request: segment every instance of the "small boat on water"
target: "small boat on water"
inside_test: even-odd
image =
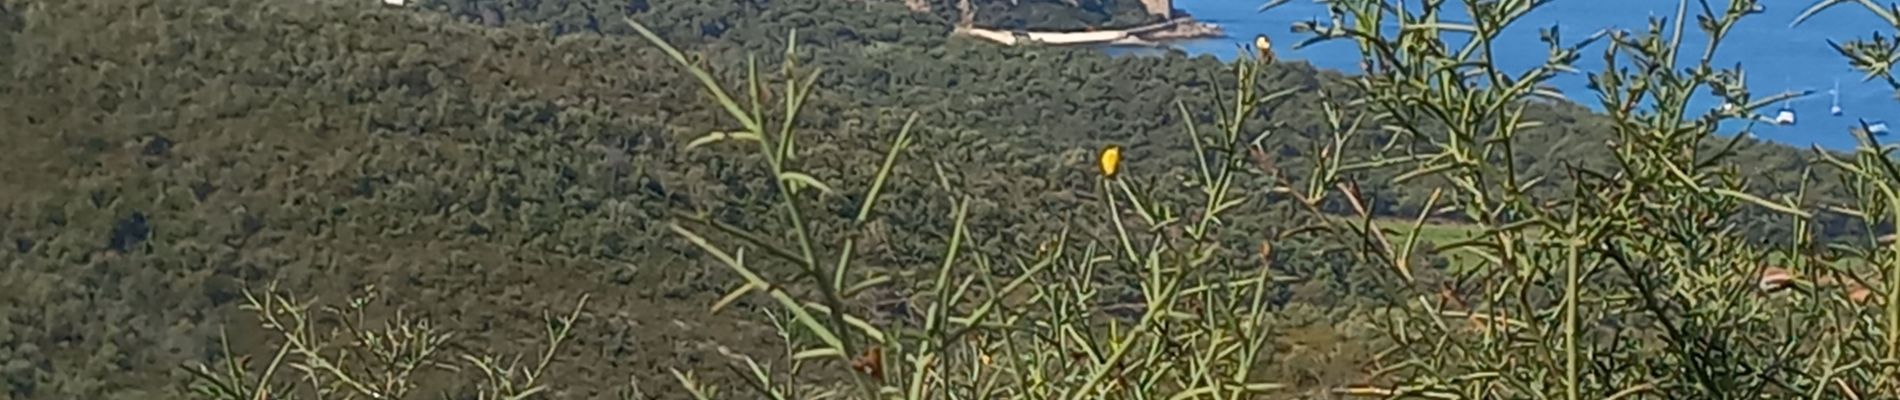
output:
[[[1782,106],[1770,122],[1776,125],[1788,126],[1793,125],[1797,122],[1793,104],[1796,99],[1801,98],[1815,94],[1816,90],[1809,89],[1796,92],[1792,92],[1788,93],[1789,97],[1785,99]]]
[[[1839,99],[1839,83],[1837,79],[1833,89],[1829,91],[1829,92],[1832,97],[1832,104],[1830,109],[1830,113],[1835,116],[1839,116],[1843,114],[1843,110],[1840,106]]]
[[[1796,117],[1795,113],[1791,107],[1785,106],[1780,109],[1772,121],[1774,123],[1778,125],[1793,125],[1796,121]]]
[[[1880,120],[1870,121],[1862,119],[1857,126],[1852,127],[1848,130],[1855,136],[1870,134],[1877,137],[1883,137],[1888,135],[1889,129],[1886,123]],[[1890,239],[1883,236],[1883,240]]]

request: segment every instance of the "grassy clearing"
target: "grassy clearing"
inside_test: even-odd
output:
[[[1468,239],[1478,234],[1480,229],[1472,224],[1457,222],[1439,222],[1429,221],[1418,227],[1419,241],[1432,243],[1436,245],[1448,244],[1456,241]],[[1412,233],[1414,221],[1395,219],[1377,219],[1374,223],[1393,234],[1408,235]]]
[[[1433,250],[1456,242],[1470,239],[1480,234],[1481,230],[1478,226],[1469,223],[1445,221],[1428,221],[1416,227],[1419,244],[1429,244]],[[1396,245],[1414,233],[1415,220],[1392,218],[1378,218],[1373,221]],[[1455,249],[1433,251],[1450,262],[1448,267],[1454,269],[1478,265],[1483,260],[1475,255]]]

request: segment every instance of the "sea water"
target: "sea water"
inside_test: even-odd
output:
[[[1795,125],[1729,123],[1723,130],[1732,134],[1746,128],[1756,137],[1800,147],[1818,146],[1836,150],[1850,149],[1857,143],[1848,128],[1859,126],[1859,120],[1900,122],[1900,103],[1882,80],[1864,81],[1865,75],[1851,69],[1844,58],[1828,45],[1830,38],[1839,44],[1857,38],[1869,38],[1875,31],[1891,37],[1894,30],[1856,4],[1844,4],[1817,14],[1799,26],[1790,27],[1792,20],[1813,3],[1807,0],[1764,0],[1764,13],[1747,17],[1732,30],[1719,47],[1713,62],[1719,67],[1742,63],[1750,91],[1757,99],[1788,91],[1813,90],[1813,94],[1784,103],[1766,106],[1757,111],[1771,118],[1785,106],[1797,114]],[[1349,41],[1329,41],[1298,49],[1295,44],[1313,36],[1290,31],[1295,22],[1329,19],[1324,6],[1312,0],[1295,0],[1261,12],[1262,0],[1176,0],[1175,6],[1198,19],[1223,26],[1229,37],[1176,42],[1172,45],[1192,55],[1211,55],[1228,61],[1240,53],[1236,46],[1250,41],[1257,33],[1271,36],[1280,60],[1308,62],[1318,67],[1357,73],[1360,53]],[[1543,62],[1549,48],[1539,40],[1538,29],[1556,26],[1566,44],[1574,43],[1604,29],[1616,29],[1634,32],[1645,31],[1651,18],[1674,18],[1678,2],[1666,0],[1555,0],[1524,16],[1494,47],[1507,71],[1522,71]],[[1607,40],[1599,40],[1585,49],[1576,64],[1581,73],[1559,75],[1552,83],[1575,102],[1597,110],[1602,109],[1584,74],[1602,71]],[[1701,56],[1706,40],[1693,21],[1700,3],[1689,3],[1685,59]],[[1462,2],[1446,2],[1457,22],[1465,22]],[[1709,109],[1719,104],[1705,89],[1696,109]],[[1829,114],[1835,98],[1828,92],[1839,84],[1840,117]],[[1110,50],[1120,54],[1142,54],[1143,50],[1120,48]],[[1725,6],[1724,0],[1710,0],[1711,7]]]

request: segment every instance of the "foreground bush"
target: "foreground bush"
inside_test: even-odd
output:
[[[799,398],[826,392],[854,393],[858,398],[1143,398],[1153,393],[1240,397],[1277,391],[1284,385],[1256,380],[1270,344],[1268,297],[1274,280],[1269,265],[1216,256],[1219,242],[1213,235],[1226,211],[1247,201],[1234,186],[1239,174],[1258,172],[1246,156],[1269,133],[1242,126],[1249,116],[1289,92],[1261,93],[1256,81],[1260,69],[1250,60],[1233,66],[1240,86],[1218,132],[1200,133],[1190,123],[1184,140],[1207,156],[1184,184],[1206,198],[1197,208],[1153,203],[1131,176],[1144,173],[1112,147],[1102,152],[1101,208],[1068,215],[1075,221],[1107,221],[1114,234],[1105,241],[1072,241],[1067,234],[1046,240],[1037,253],[1003,262],[965,253],[968,196],[944,178],[938,188],[957,205],[946,251],[935,268],[910,277],[868,268],[851,259],[858,241],[850,234],[833,246],[817,242],[808,229],[811,198],[839,190],[800,171],[798,139],[794,127],[814,77],[801,76],[788,47],[778,115],[767,114],[761,101],[768,91],[754,68],[737,96],[637,22],[634,28],[672,55],[738,123],[736,129],[711,133],[693,142],[697,145],[724,143],[755,149],[766,166],[777,194],[776,232],[750,232],[698,215],[674,223],[673,230],[722,262],[744,280],[715,310],[742,296],[764,294],[789,316],[780,326],[787,341],[788,371],[777,371],[745,358],[755,380],[750,387],[772,398]],[[909,123],[896,136],[851,221],[860,226],[871,219],[897,158],[911,151]],[[852,297],[887,285],[900,294],[895,318],[881,324],[848,308]],[[799,371],[812,365],[850,371],[844,382],[800,384]],[[683,385],[700,398],[716,397],[687,373],[676,371]],[[730,238],[730,244],[717,244],[706,238],[707,232]],[[1261,259],[1270,259],[1271,246],[1262,242]],[[773,270],[796,271],[788,276],[771,276]]]
[[[1831,251],[1816,245],[1813,211],[1799,209],[1799,198],[1768,199],[1749,195],[1731,150],[1743,139],[1715,136],[1720,122],[1754,124],[1758,109],[1793,94],[1756,97],[1742,85],[1740,68],[1718,68],[1710,62],[1727,32],[1762,6],[1754,0],[1734,0],[1720,4],[1682,2],[1674,16],[1656,19],[1642,32],[1607,31],[1574,43],[1544,30],[1551,54],[1544,64],[1526,71],[1498,71],[1488,44],[1519,17],[1543,4],[1535,1],[1463,2],[1470,23],[1448,21],[1443,3],[1429,2],[1420,10],[1395,9],[1378,0],[1336,1],[1334,24],[1302,24],[1321,39],[1352,40],[1361,47],[1374,71],[1360,81],[1375,121],[1398,135],[1392,152],[1359,163],[1404,168],[1400,179],[1442,180],[1442,208],[1419,215],[1420,222],[1446,211],[1470,219],[1481,231],[1469,240],[1438,246],[1439,251],[1462,251],[1482,261],[1453,272],[1445,289],[1416,291],[1391,305],[1405,315],[1381,326],[1394,345],[1376,361],[1375,384],[1343,392],[1398,397],[1457,398],[1893,398],[1900,390],[1894,365],[1900,314],[1891,282],[1900,277],[1890,245]],[[1584,43],[1605,41],[1606,70],[1589,75],[1599,101],[1615,123],[1615,139],[1601,144],[1617,155],[1612,168],[1569,167],[1575,184],[1565,196],[1540,196],[1522,189],[1537,179],[1490,160],[1513,159],[1521,131],[1535,125],[1522,119],[1525,103],[1542,94],[1540,83],[1570,68]],[[1891,225],[1892,161],[1873,150],[1872,135],[1852,164],[1818,153],[1843,171],[1862,198],[1859,208],[1826,210],[1864,219],[1870,229]],[[1792,226],[1793,245],[1774,249],[1742,237],[1738,215],[1748,208],[1776,211]],[[1355,237],[1370,237],[1372,256],[1389,267],[1391,280],[1414,281],[1404,254],[1416,237],[1390,239],[1378,230],[1357,230]],[[1711,93],[1730,107],[1704,111],[1688,108],[1698,93]],[[1359,203],[1351,177],[1341,177],[1339,194]],[[1707,41],[1702,54],[1683,53],[1684,41]],[[1377,22],[1396,21],[1402,26],[1395,36]],[[1447,135],[1426,135],[1424,127],[1443,127]]]
[[[1557,197],[1524,189],[1537,180],[1496,159],[1512,160],[1529,102],[1542,94],[1539,83],[1568,68],[1584,46],[1547,34],[1553,54],[1545,65],[1518,73],[1497,70],[1485,44],[1538,2],[1466,2],[1470,24],[1438,20],[1443,3],[1427,3],[1421,12],[1359,0],[1337,2],[1340,25],[1306,24],[1321,39],[1353,39],[1369,56],[1358,96],[1325,106],[1335,156],[1351,145],[1386,149],[1368,158],[1317,157],[1306,179],[1272,188],[1281,198],[1311,211],[1291,233],[1345,237],[1358,258],[1387,268],[1377,288],[1387,302],[1359,312],[1386,336],[1363,385],[1337,387],[1334,394],[1429,398],[1893,398],[1900,333],[1900,289],[1900,247],[1891,244],[1816,250],[1811,211],[1797,199],[1752,196],[1730,160],[1732,140],[1715,136],[1718,122],[1741,119],[1781,97],[1754,98],[1739,82],[1740,71],[1710,66],[1711,53],[1681,57],[1688,8],[1640,33],[1612,32],[1583,41],[1605,40],[1613,64],[1591,78],[1614,124],[1616,164],[1602,168],[1571,167],[1570,193]],[[831,394],[862,398],[1254,398],[1298,395],[1256,375],[1272,362],[1275,273],[1273,236],[1259,246],[1260,263],[1222,253],[1223,213],[1245,201],[1234,186],[1239,174],[1277,173],[1255,145],[1271,128],[1244,124],[1249,115],[1281,98],[1254,85],[1259,66],[1249,59],[1232,65],[1239,84],[1228,104],[1207,105],[1222,116],[1219,132],[1200,133],[1190,124],[1185,140],[1202,156],[1177,183],[1205,199],[1185,206],[1158,202],[1136,178],[1158,167],[1130,160],[1106,168],[1094,194],[1101,207],[1064,215],[1078,234],[1050,238],[1041,251],[1004,260],[969,255],[968,198],[939,164],[936,188],[955,204],[946,249],[922,274],[868,268],[853,260],[859,237],[847,231],[834,243],[811,233],[817,195],[852,192],[860,202],[846,217],[860,227],[878,218],[876,208],[897,161],[911,150],[915,118],[896,134],[870,183],[824,182],[806,172],[794,126],[814,81],[789,60],[775,91],[752,68],[738,95],[638,24],[633,25],[696,78],[734,124],[688,145],[750,147],[767,174],[772,213],[751,230],[704,215],[681,215],[668,229],[725,265],[740,281],[714,311],[760,296],[767,299],[786,350],[781,360],[737,358],[751,397],[800,398]],[[1397,179],[1438,183],[1409,233],[1442,214],[1455,213],[1478,227],[1475,237],[1435,247],[1469,254],[1477,261],[1432,277],[1415,255],[1419,237],[1386,230],[1372,221],[1376,201],[1357,184],[1375,171],[1398,169]],[[1828,158],[1858,191],[1860,205],[1824,211],[1862,218],[1869,230],[1893,224],[1896,168],[1871,138],[1853,162]],[[1786,217],[1796,237],[1788,248],[1770,249],[1741,235],[1739,214],[1748,209],[1770,210]],[[1711,47],[1759,5],[1750,0],[1733,0],[1723,8],[1703,7],[1697,26]],[[1711,89],[1737,109],[1702,112],[1687,109],[1698,89]],[[702,385],[689,370],[674,373],[684,388],[701,398],[719,397],[723,389]],[[856,297],[881,289],[900,299],[885,309],[854,307]],[[1842,50],[1871,72],[1885,71],[1865,47]],[[1766,278],[1770,263],[1795,278],[1792,290]],[[1324,212],[1329,204],[1344,204],[1360,218],[1339,218]],[[1384,19],[1404,25],[1395,35],[1382,30]],[[1468,45],[1445,37],[1474,34]],[[1856,296],[1856,287],[1881,295]]]

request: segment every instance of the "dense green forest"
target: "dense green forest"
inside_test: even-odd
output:
[[[791,37],[805,66],[823,70],[799,128],[811,175],[825,181],[867,181],[895,133],[916,113],[916,147],[895,169],[894,182],[859,248],[865,262],[904,272],[941,254],[953,211],[946,185],[968,195],[973,251],[995,258],[1032,251],[1083,213],[1061,211],[1095,206],[1094,151],[1118,143],[1158,198],[1178,197],[1167,176],[1186,176],[1197,154],[1177,138],[1187,124],[1213,130],[1222,93],[1235,80],[1213,56],[1111,57],[1087,48],[1002,47],[948,36],[957,13],[949,1],[915,13],[899,1],[764,0],[588,1],[423,0],[403,9],[363,2],[303,0],[0,0],[0,161],[0,349],[0,399],[170,399],[185,391],[185,366],[218,361],[222,333],[237,351],[264,356],[268,337],[241,308],[244,289],[275,281],[287,290],[333,302],[375,290],[377,314],[401,307],[464,333],[457,346],[511,353],[532,351],[543,310],[567,310],[585,293],[593,297],[552,384],[564,398],[610,398],[634,383],[649,395],[680,399],[667,367],[727,373],[718,351],[770,353],[771,328],[740,312],[704,313],[733,283],[699,251],[665,232],[668,218],[699,213],[742,228],[758,222],[778,189],[746,179],[762,173],[746,153],[713,147],[685,150],[692,138],[733,125],[660,51],[634,35],[623,17],[645,24],[723,78],[738,82],[749,59],[771,72]],[[1366,352],[1350,330],[1326,323],[1339,309],[1381,293],[1332,242],[1285,245],[1271,255],[1301,281],[1276,294],[1276,301],[1312,310],[1286,316],[1291,363],[1274,368],[1288,381],[1318,387],[1352,381]],[[1265,67],[1263,86],[1296,92],[1250,119],[1275,133],[1263,142],[1290,179],[1299,179],[1324,143],[1320,97],[1351,95],[1347,75],[1288,60]],[[1615,162],[1595,144],[1609,139],[1609,122],[1576,104],[1536,104],[1529,118],[1546,123],[1519,138],[1523,153],[1505,162],[1547,178],[1531,189],[1554,197],[1572,186],[1565,166],[1606,169]],[[1133,1],[977,1],[980,21],[993,26],[1064,29],[1143,22]],[[1811,152],[1742,138],[1738,148],[1750,191],[1771,198],[1796,192]],[[1260,240],[1293,227],[1283,197],[1259,189],[1219,234],[1223,257],[1249,258]],[[1424,211],[1428,189],[1387,183],[1390,173],[1363,176],[1379,216],[1410,218]],[[861,198],[828,194],[818,235],[841,238]],[[1846,186],[1829,171],[1816,170],[1805,203],[1811,206],[1846,204]],[[1786,219],[1765,212],[1748,216],[1750,236],[1778,243],[1792,240]],[[1823,237],[1853,237],[1865,230],[1845,218],[1822,213]],[[1269,177],[1250,175],[1242,187],[1265,188]],[[902,293],[872,293],[864,308]],[[1108,231],[1073,233],[1099,242]]]

